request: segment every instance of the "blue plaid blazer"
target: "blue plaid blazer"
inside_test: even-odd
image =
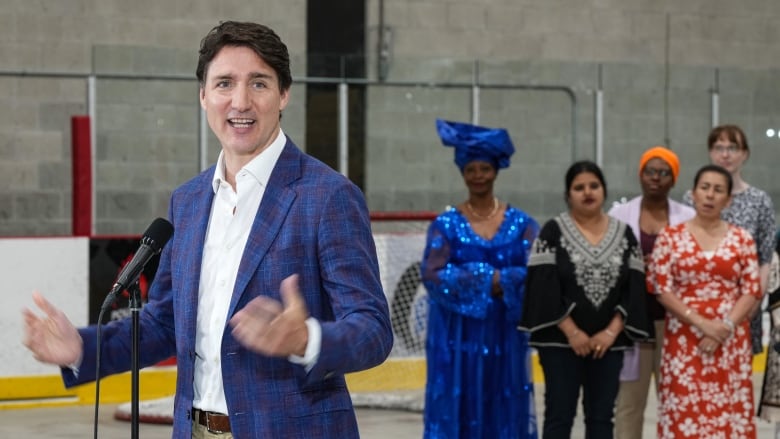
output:
[[[223,329],[222,354],[223,379],[233,435],[238,438],[357,438],[359,433],[343,374],[379,365],[389,354],[393,341],[386,299],[380,281],[377,259],[365,200],[360,190],[346,178],[301,151],[288,139],[267,186],[243,255],[229,309],[229,317],[255,297],[264,295],[279,299],[279,282],[296,272],[310,312],[322,325],[322,342],[320,358],[309,372],[283,358],[270,358],[244,349],[232,336],[229,324]],[[177,389],[175,398],[173,438],[190,438],[197,306],[202,254],[213,196],[213,167],[173,191],[169,215],[176,232],[162,252],[159,268],[149,293],[149,301],[140,314],[142,366],[152,365],[174,354],[177,360]],[[125,320],[104,325],[101,358],[101,377],[130,369],[131,321]],[[95,326],[80,329],[84,344],[84,357],[78,376],[63,369],[64,384],[71,386],[95,379]]]

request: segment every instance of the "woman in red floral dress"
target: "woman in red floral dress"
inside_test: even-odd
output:
[[[715,165],[707,165],[697,172],[692,193],[695,202],[696,216],[688,222],[665,228],[656,240],[648,273],[648,287],[658,295],[667,312],[661,367],[658,438],[689,438],[756,439],[752,383],[752,355],[748,316],[751,309],[761,296],[756,247],[751,235],[743,229],[721,220],[720,213],[729,203],[732,186],[731,176],[726,170]]]

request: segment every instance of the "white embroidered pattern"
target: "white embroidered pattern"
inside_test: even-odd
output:
[[[605,235],[597,245],[593,245],[586,240],[579,231],[568,213],[564,213],[555,218],[561,230],[561,239],[560,246],[567,252],[575,270],[575,279],[578,286],[583,289],[586,298],[598,309],[609,295],[609,291],[615,286],[619,277],[625,251],[628,249],[628,242],[625,236],[625,224],[611,218]]]

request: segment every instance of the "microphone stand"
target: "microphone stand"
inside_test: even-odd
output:
[[[140,360],[140,330],[139,313],[142,307],[140,286],[138,280],[132,284],[128,290],[130,294],[129,301],[129,308],[131,313],[132,323],[132,340],[131,363],[131,439],[139,439],[139,382]]]

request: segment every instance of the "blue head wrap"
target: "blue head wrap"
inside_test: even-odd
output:
[[[451,146],[455,148],[455,163],[462,172],[467,163],[477,160],[483,161],[493,164],[496,170],[508,167],[510,163],[510,158],[514,151],[514,147],[507,131],[501,128],[493,129],[464,123],[447,121],[437,118],[436,123],[437,130],[444,146]]]

